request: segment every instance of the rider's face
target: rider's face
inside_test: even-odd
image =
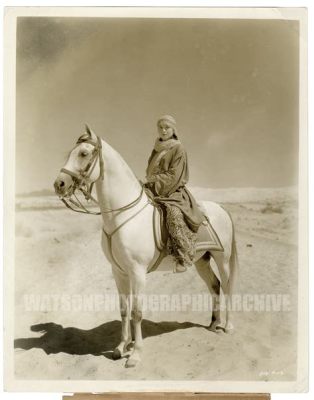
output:
[[[158,124],[158,133],[159,137],[163,140],[167,140],[167,139],[171,138],[174,132],[173,128],[168,125],[167,122],[163,121],[160,121]]]

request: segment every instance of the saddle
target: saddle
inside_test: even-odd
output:
[[[166,212],[162,207],[155,205],[153,215],[153,229],[155,242],[156,246],[160,253],[158,258],[152,267],[148,271],[148,273],[156,270],[164,257],[168,256],[167,243],[169,236],[166,224]],[[224,249],[217,234],[211,224],[208,217],[204,214],[204,220],[198,230],[197,236],[196,247],[196,252],[217,251],[224,251]],[[201,210],[203,208],[200,206]]]

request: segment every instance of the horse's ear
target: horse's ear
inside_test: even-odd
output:
[[[90,136],[90,139],[92,137],[92,133],[88,125],[86,123],[85,125],[85,129],[86,133]]]

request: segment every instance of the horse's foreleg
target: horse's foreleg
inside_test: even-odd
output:
[[[134,331],[135,340],[134,344],[134,348],[129,358],[126,363],[126,367],[134,367],[138,364],[141,359],[141,355],[143,346],[142,330],[141,326],[142,320],[142,316],[143,300],[142,296],[145,285],[146,279],[146,271],[144,267],[138,269],[132,273],[131,277],[132,299],[132,309],[131,314]]]
[[[206,284],[212,296],[212,316],[210,325],[208,329],[215,331],[219,331],[224,329],[221,323],[220,306],[220,282],[214,273],[210,265],[210,258],[206,255],[199,260],[195,264],[197,271]]]
[[[122,325],[121,338],[120,344],[116,347],[112,355],[113,359],[119,359],[126,352],[128,344],[131,343],[132,339],[130,325],[130,281],[128,275],[123,273],[120,271],[113,268],[113,272],[119,294],[119,298],[121,321]]]

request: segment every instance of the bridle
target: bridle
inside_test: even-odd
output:
[[[83,138],[79,138],[75,145],[77,146],[82,143],[87,143],[94,146],[91,157],[85,168],[81,170],[77,173],[64,168],[60,171],[72,177],[73,184],[70,196],[64,197],[65,196],[60,197],[61,201],[65,204],[65,206],[75,212],[94,215],[100,215],[103,213],[122,212],[130,209],[140,202],[144,192],[144,186],[141,181],[141,191],[139,195],[136,199],[124,206],[114,209],[104,209],[100,212],[94,212],[87,209],[76,195],[76,190],[80,191],[84,196],[87,201],[91,201],[97,205],[98,205],[98,201],[92,196],[92,191],[95,181],[90,183],[87,182],[93,172],[98,161],[99,162],[100,172],[98,179],[104,179],[104,162],[102,156],[102,143],[100,137],[97,136],[97,142],[90,139]]]
[[[102,213],[100,212],[94,212],[87,209],[82,203],[76,194],[76,190],[80,191],[84,196],[87,201],[91,201],[98,205],[97,201],[92,195],[92,191],[94,182],[89,183],[87,182],[91,175],[94,170],[98,160],[99,160],[100,174],[99,178],[104,179],[104,165],[103,160],[101,156],[102,150],[102,145],[101,140],[97,135],[97,142],[90,139],[83,138],[79,138],[75,145],[77,146],[82,143],[86,143],[90,144],[94,146],[91,157],[89,161],[85,167],[77,173],[72,171],[65,168],[62,168],[60,172],[62,172],[68,175],[72,178],[73,184],[70,196],[64,197],[60,197],[61,200],[66,206],[68,208],[75,212],[78,212],[86,214],[99,215]],[[75,199],[74,201],[73,196]]]
[[[92,201],[98,205],[97,200],[91,195],[94,183],[99,179],[104,179],[104,162],[102,156],[102,144],[101,140],[97,135],[97,143],[92,140],[82,137],[77,141],[76,146],[82,143],[88,143],[94,146],[91,157],[85,168],[76,173],[64,168],[61,169],[62,172],[68,175],[72,178],[73,184],[70,195],[67,193],[65,197],[60,197],[61,201],[70,209],[73,211],[86,214],[99,215],[106,213],[120,212],[128,210],[140,203],[144,192],[144,185],[140,180],[141,188],[141,192],[137,198],[124,206],[114,209],[103,209],[99,212],[94,212],[87,209],[81,202],[75,194],[76,190],[80,191],[84,196],[87,201]],[[153,204],[153,199],[148,198],[146,203],[132,215],[128,217],[125,221],[121,223],[111,232],[107,232],[103,226],[103,231],[106,236],[108,241],[108,245],[111,256],[121,271],[123,270],[113,254],[112,245],[112,238],[115,233],[145,209],[149,204]],[[89,183],[87,182],[95,168],[97,161],[99,162],[100,174],[98,178],[93,182]]]

